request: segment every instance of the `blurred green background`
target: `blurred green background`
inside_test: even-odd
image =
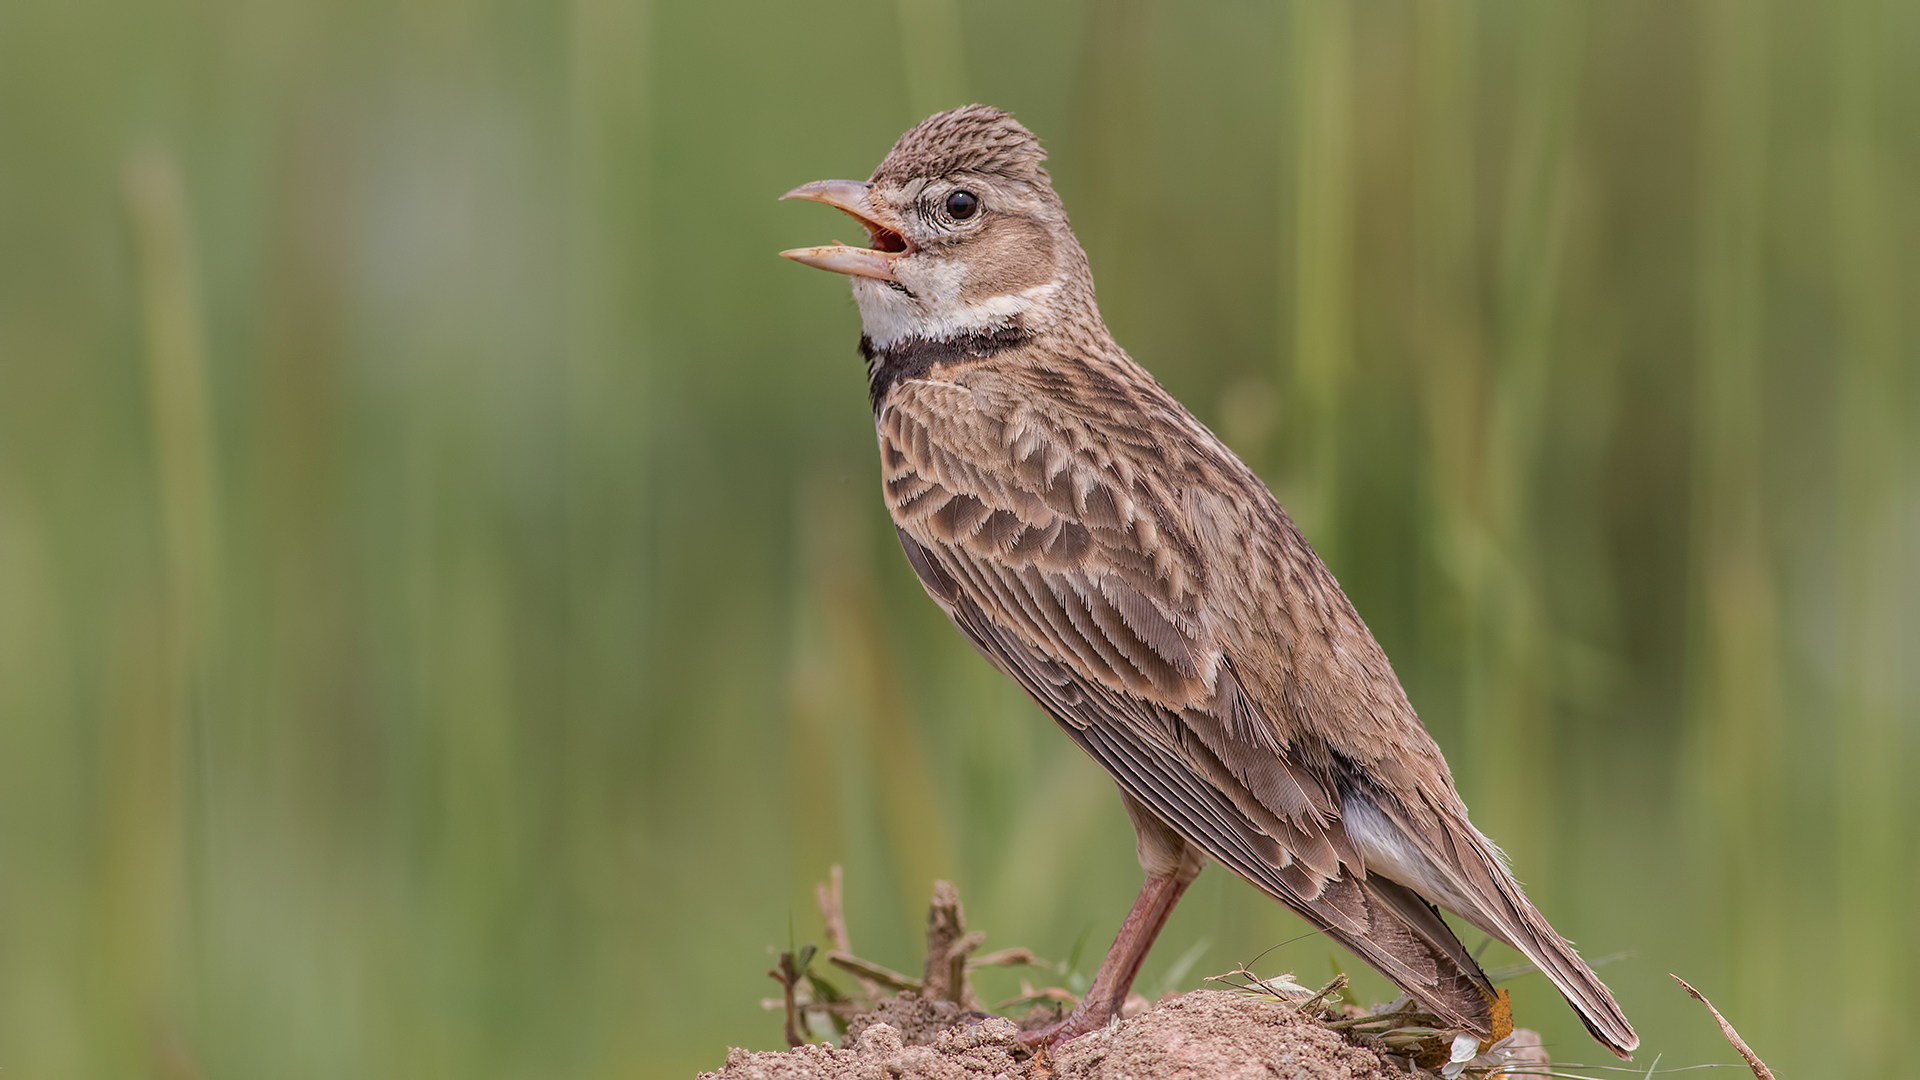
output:
[[[1678,971],[1708,993],[1784,1076],[1915,1076],[1920,846],[1920,437],[1920,6],[1892,0],[1221,4],[644,0],[19,0],[0,6],[0,1069],[14,1077],[688,1077],[735,1045],[777,1046],[767,945],[819,936],[810,885],[844,862],[855,948],[911,970],[931,880],[953,878],[989,944],[1098,957],[1138,884],[1129,829],[1108,781],[947,627],[898,554],[878,498],[870,419],[845,281],[773,257],[850,231],[836,214],[774,198],[803,180],[865,176],[901,130],[934,109],[978,99],[1009,108],[1044,138],[1117,337],[1271,482],[1381,638],[1476,812],[1556,924],[1596,958],[1663,1068],[1733,1059],[1707,1017],[1666,978]],[[1140,988],[1186,987],[1301,934],[1305,926],[1216,868],[1177,912]],[[1511,983],[1520,1014],[1566,1062],[1606,1060],[1537,974]],[[1259,961],[1317,984],[1336,961],[1311,937]]]

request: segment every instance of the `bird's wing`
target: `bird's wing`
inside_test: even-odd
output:
[[[1361,865],[1335,823],[1338,803],[1328,780],[1297,763],[1239,690],[1202,599],[1206,569],[1150,473],[1106,452],[1106,440],[1074,439],[1072,430],[1021,405],[994,401],[958,384],[930,381],[908,384],[893,395],[878,420],[885,497],[919,571],[938,601],[952,604],[942,591],[969,598],[996,634],[1048,664],[1080,700],[1080,707],[1056,708],[1058,701],[1041,698],[1064,724],[1115,728],[1217,786],[1299,865],[1300,887],[1311,897],[1344,863]],[[960,628],[1003,669],[1016,665],[1003,646],[976,626]]]
[[[1136,445],[1137,459],[1112,454],[1116,434],[1077,431],[1071,423],[967,385],[925,380],[896,388],[877,419],[886,498],[910,561],[930,593],[983,655],[1019,682],[1122,787],[1203,850],[1315,923],[1461,1027],[1488,1030],[1484,977],[1429,905],[1397,886],[1369,875],[1339,822],[1339,802],[1329,774],[1306,763],[1244,689],[1204,599],[1209,571],[1159,470],[1138,464],[1160,460],[1168,448]]]

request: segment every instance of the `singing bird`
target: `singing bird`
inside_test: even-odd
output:
[[[1498,848],[1472,825],[1440,750],[1416,716],[1388,660],[1326,567],[1260,479],[1113,340],[1097,307],[1089,265],[1045,169],[1040,141],[1004,111],[976,104],[934,115],[902,135],[869,179],[808,182],[782,196],[827,204],[852,216],[869,236],[866,248],[837,244],[781,252],[796,262],[848,275],[860,315],[885,499],[907,559],[927,592],[976,650],[1024,689],[1119,785],[1146,880],[1087,994],[1071,1015],[1036,1040],[1052,1045],[1112,1020],[1170,910],[1209,858],[1223,864],[1362,958],[1453,1028],[1493,1038],[1494,988],[1437,908],[1514,946],[1549,977],[1595,1037],[1624,1059],[1639,1039],[1605,986],[1525,896]]]

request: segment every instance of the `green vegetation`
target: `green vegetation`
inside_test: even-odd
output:
[[[810,886],[842,861],[860,955],[910,969],[932,879],[958,882],[974,925],[1049,957],[1097,956],[1138,885],[1130,832],[1109,783],[946,627],[898,555],[882,507],[846,283],[774,257],[850,230],[825,209],[773,201],[800,181],[864,174],[924,111],[978,98],[1012,109],[1044,138],[1118,338],[1275,485],[1382,640],[1477,812],[1545,909],[1603,968],[1662,1066],[1734,1059],[1668,971],[1702,988],[1783,1076],[1920,1076],[1906,1033],[1920,1007],[1920,794],[1920,363],[1920,6],[1887,0],[1253,4],[423,0],[27,0],[0,7],[0,1071],[41,1077],[686,1077],[734,1045],[781,1045],[767,945],[818,939]],[[1302,932],[1298,920],[1212,869],[1177,913],[1140,986],[1192,986]],[[1564,1061],[1601,1058],[1542,979],[1511,982],[1517,1012]],[[1324,983],[1330,947],[1306,938],[1258,963]],[[982,972],[982,998],[1013,997],[1017,973]]]

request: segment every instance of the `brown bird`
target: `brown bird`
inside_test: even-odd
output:
[[[1040,1038],[1050,1044],[1106,1024],[1116,1013],[1169,911],[1209,857],[1223,864],[1371,964],[1448,1024],[1485,1039],[1495,1034],[1491,983],[1436,909],[1443,909],[1523,952],[1565,996],[1595,1037],[1623,1058],[1639,1040],[1605,986],[1526,898],[1497,847],[1472,825],[1440,750],[1415,715],[1386,657],[1328,570],[1259,478],[1113,341],[1098,311],[1089,265],[1045,170],[1039,140],[1005,112],[978,104],[935,115],[903,134],[868,181],[820,180],[786,193],[842,209],[866,229],[867,248],[836,244],[781,253],[805,264],[849,275],[861,317],[885,499],[907,557],[924,587],[976,649],[1023,688],[1119,785],[1147,880],[1084,999],[1067,1019]]]

